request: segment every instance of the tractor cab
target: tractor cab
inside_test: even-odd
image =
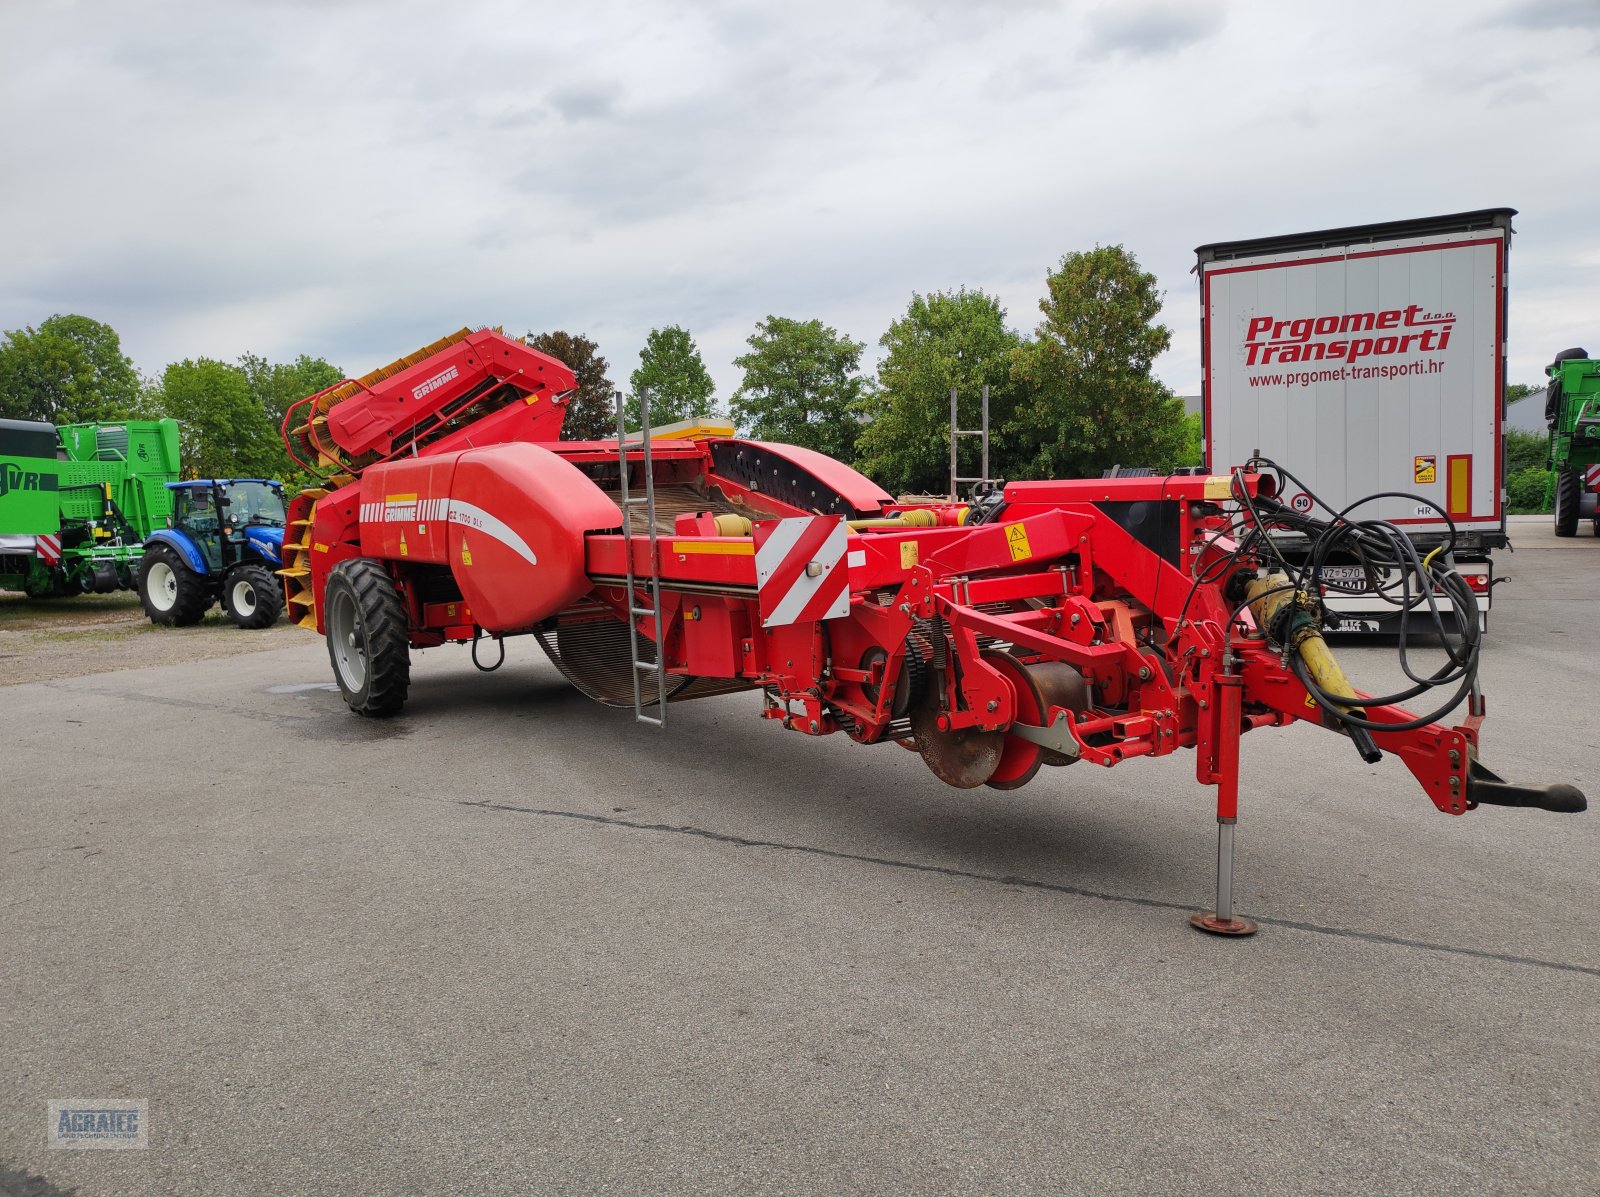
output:
[[[207,480],[174,484],[174,512],[170,527],[187,534],[204,559],[208,570],[220,571],[247,558],[265,556],[275,563],[280,556],[286,512],[279,482],[255,479],[231,480]]]
[[[146,559],[141,570],[140,593],[148,614],[155,622],[182,625],[196,623],[219,598],[227,614],[241,628],[267,627],[280,615],[284,596],[273,574],[281,567],[286,512],[280,482],[263,479],[207,479],[168,484],[173,494],[173,513],[167,526],[147,538]]]

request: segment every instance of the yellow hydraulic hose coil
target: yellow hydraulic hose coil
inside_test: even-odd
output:
[[[1284,572],[1275,572],[1254,580],[1246,588],[1247,599],[1258,628],[1298,654],[1312,680],[1325,693],[1336,697],[1345,696],[1355,702],[1353,687],[1323,638],[1320,626],[1321,605],[1315,595],[1294,587]],[[1360,706],[1350,705],[1339,709],[1359,714],[1365,713]],[[1285,607],[1292,608],[1285,617]]]

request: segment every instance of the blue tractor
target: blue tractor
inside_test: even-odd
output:
[[[175,626],[194,626],[218,599],[231,620],[240,628],[255,629],[271,626],[283,611],[284,595],[275,573],[281,566],[286,513],[280,482],[261,479],[210,479],[167,484],[175,500],[168,526],[148,534],[139,570],[138,589],[143,607],[153,623]]]

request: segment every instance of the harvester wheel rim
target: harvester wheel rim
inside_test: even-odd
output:
[[[360,618],[355,596],[347,590],[341,589],[330,596],[327,618],[328,640],[334,661],[347,690],[352,693],[360,692],[366,685],[368,674],[368,664],[365,654]]]

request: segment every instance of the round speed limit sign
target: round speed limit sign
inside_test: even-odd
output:
[[[1298,492],[1290,499],[1290,505],[1294,511],[1302,513],[1309,513],[1313,506],[1313,501],[1310,495],[1304,492]]]

